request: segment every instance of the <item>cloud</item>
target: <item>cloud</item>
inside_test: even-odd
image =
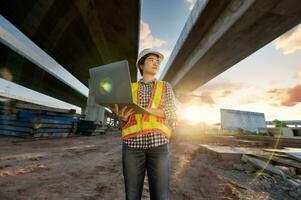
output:
[[[205,85],[198,89],[203,90],[225,90],[240,89],[245,86],[243,86],[243,85],[239,83],[235,83],[227,80],[221,80],[213,82],[212,82]]]
[[[141,25],[140,36],[140,49],[149,48],[157,48],[162,46],[168,44],[168,42],[159,38],[156,37],[152,35],[151,30],[149,24],[148,24],[143,21],[141,21],[140,27]]]
[[[171,50],[163,49],[158,49],[158,51],[162,53],[164,55],[164,59],[168,58],[170,56],[171,52]]]
[[[256,87],[251,87],[243,91],[239,98],[238,104],[240,105],[259,104],[275,104],[274,106],[278,107],[274,102],[278,101],[274,99],[271,99],[273,96],[269,94],[268,93],[265,89],[261,89]]]
[[[232,92],[232,91],[227,89],[225,90],[224,90],[220,96],[223,97],[225,97],[233,93]]]
[[[220,81],[211,82],[199,88],[196,91],[192,92],[187,92],[192,95],[190,95],[183,97],[182,96],[183,100],[182,102],[187,102],[191,103],[200,104],[212,107],[212,106],[217,105],[223,101],[224,99],[229,97],[232,98],[232,96],[237,94],[237,92],[244,88],[248,88],[247,87],[243,85],[238,83],[234,83],[230,81],[222,80],[218,80]],[[197,97],[193,97],[193,95],[199,96]]]
[[[203,104],[208,105],[210,106],[215,104],[215,102],[211,96],[212,95],[208,92],[204,93],[201,95],[195,95],[194,93],[190,92],[177,92],[176,94],[177,98],[181,103],[188,104]]]
[[[185,2],[188,6],[190,11],[191,10],[192,10],[196,2],[196,0],[185,0]]]
[[[291,88],[281,89],[274,89],[267,91],[267,95],[269,96],[269,99],[273,100],[279,103],[278,104],[278,105],[290,107],[295,105],[301,102],[301,84],[298,84]]]
[[[220,80],[222,81],[218,81],[210,83],[209,83],[201,87],[195,92],[200,93],[203,95],[205,93],[210,93],[210,95],[214,98],[212,99],[219,98],[223,98],[229,96],[235,92],[236,92],[247,86],[241,85],[243,84],[234,83],[230,81]]]
[[[291,76],[292,81],[293,80],[297,80],[297,81],[301,80],[301,67],[296,73]],[[280,83],[280,80],[279,81]]]
[[[207,94],[203,94],[200,98],[200,101],[204,104],[210,105],[214,105],[215,103],[215,102],[212,97],[210,93],[205,93]]]
[[[289,54],[301,49],[301,24],[298,25],[275,40],[275,45],[277,49],[282,49],[284,55],[285,54]]]

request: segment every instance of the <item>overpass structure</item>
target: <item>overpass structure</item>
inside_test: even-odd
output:
[[[170,82],[176,92],[189,92],[198,88],[248,56],[295,26],[301,23],[301,10],[300,1],[296,0],[218,0],[205,0],[203,1],[197,1],[189,17],[175,46],[164,70],[160,78]]]
[[[135,62],[138,52],[139,36],[140,14],[140,0],[123,1],[87,0],[88,1],[72,0],[30,0],[26,1],[12,0],[3,0],[0,6],[0,70],[5,69],[5,73],[9,73],[10,81],[24,87],[47,95],[83,108],[86,106],[88,91],[89,68],[125,59],[129,61],[132,80],[136,81],[137,73],[135,66]]]
[[[96,0],[78,1],[68,0],[64,1],[56,0],[31,0],[24,2],[16,0],[6,0],[1,2],[0,11],[0,69],[4,69],[11,74],[11,81],[27,88],[84,108],[87,102],[88,90],[89,68],[124,59],[130,62],[132,81],[136,80],[137,71],[134,65],[138,52],[140,13],[140,1],[114,1]],[[185,25],[167,64],[160,78],[169,81],[177,92],[188,92],[192,91],[226,70],[301,22],[301,7],[298,0],[222,0],[197,1]]]

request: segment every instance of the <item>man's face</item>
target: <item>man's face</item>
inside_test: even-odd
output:
[[[143,71],[143,74],[149,74],[156,75],[158,72],[160,68],[160,61],[158,56],[154,55],[150,54],[152,55],[147,56],[147,58],[145,60],[144,65],[142,65],[140,66]]]

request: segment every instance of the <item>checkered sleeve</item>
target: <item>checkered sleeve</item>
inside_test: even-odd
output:
[[[170,123],[171,127],[176,121],[176,109],[175,96],[173,90],[171,86],[168,82],[164,82],[166,83],[165,91],[165,95],[163,100],[162,109],[164,113],[166,119],[169,125]]]

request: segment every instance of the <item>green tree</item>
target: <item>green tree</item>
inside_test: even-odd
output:
[[[272,124],[276,126],[275,127],[279,128],[280,127],[288,127],[286,123],[277,119],[276,119],[272,121]]]

